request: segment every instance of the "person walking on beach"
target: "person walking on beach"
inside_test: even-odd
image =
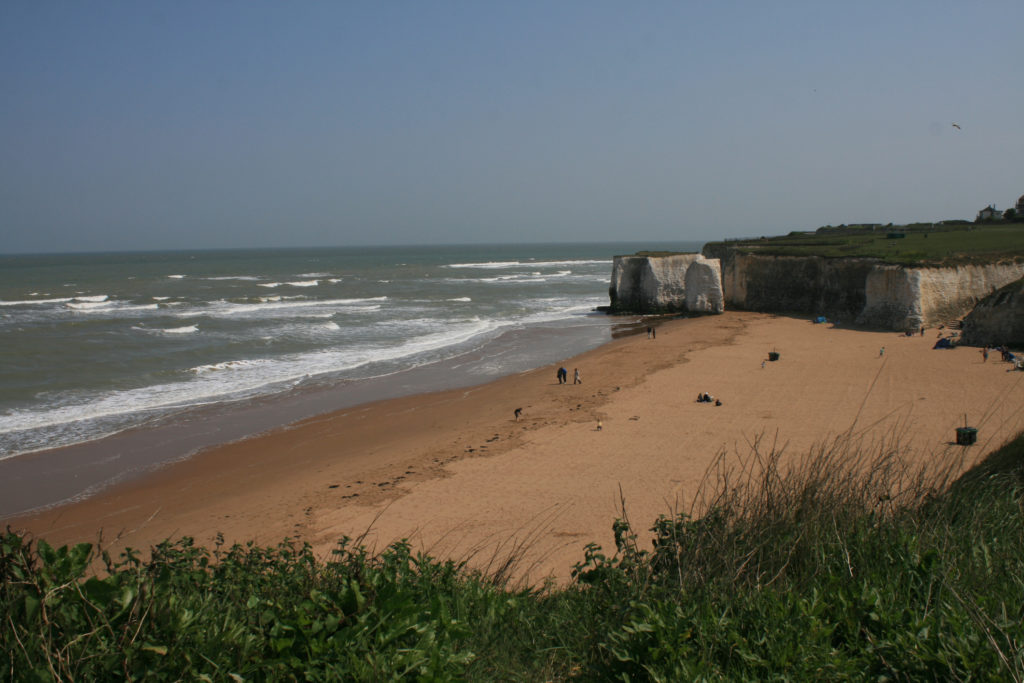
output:
[[[656,328],[653,328],[652,326],[651,331],[652,339],[656,339]]]
[[[879,357],[885,356],[884,355],[885,349],[884,345],[882,348],[881,346],[879,353]]]
[[[558,382],[560,384],[567,383],[567,371],[564,367],[560,367],[557,372]]]
[[[988,347],[986,346],[982,349],[983,362],[987,362],[988,356]]]
[[[651,339],[652,335],[652,329],[651,327],[647,327],[647,338],[650,339]]]
[[[574,370],[574,384],[581,384],[582,382],[580,372],[577,367]]]

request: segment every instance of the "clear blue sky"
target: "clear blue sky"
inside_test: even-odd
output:
[[[990,202],[1007,209],[1024,191],[1024,1],[605,2],[41,2],[6,0],[0,8],[0,252],[428,243],[706,239],[772,234],[828,224],[969,218]]]

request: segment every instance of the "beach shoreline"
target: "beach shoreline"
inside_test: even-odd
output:
[[[638,529],[647,528],[658,515],[689,508],[708,468],[723,454],[739,455],[760,437],[768,437],[794,458],[832,435],[855,431],[869,444],[897,436],[907,460],[923,462],[944,451],[971,465],[1024,427],[1024,373],[1007,373],[1003,363],[985,362],[975,349],[932,350],[935,330],[922,337],[813,324],[809,319],[729,311],[723,315],[663,321],[654,340],[641,333],[616,339],[564,361],[570,381],[559,386],[553,363],[477,385],[362,404],[311,418],[255,437],[217,446],[140,478],[115,485],[86,500],[4,520],[12,528],[55,543],[100,542],[114,554],[126,547],[145,549],[165,539],[189,536],[200,544],[247,542],[274,544],[287,537],[310,543],[325,559],[342,536],[357,537],[376,549],[405,538],[417,549],[485,569],[514,551],[520,559],[515,575],[524,582],[565,581],[587,542],[613,548],[611,526],[626,501],[628,515]],[[967,449],[948,445],[965,412],[979,429],[979,443]],[[695,403],[696,395],[705,391],[722,400],[722,406]],[[581,370],[582,384],[571,384],[576,367]],[[781,355],[776,363],[765,360],[772,349]]]
[[[281,393],[195,408],[98,439],[0,459],[0,520],[84,500],[112,486],[143,477],[156,470],[190,458],[207,449],[253,438],[313,418],[355,406],[399,397],[471,386],[541,365],[566,354],[591,349],[635,328],[637,316],[610,318],[601,312],[558,324],[538,325],[509,331],[477,348],[442,360],[378,377],[329,381],[318,379]],[[501,369],[495,367],[494,356],[501,356]]]

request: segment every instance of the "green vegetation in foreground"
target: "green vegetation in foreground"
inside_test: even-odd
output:
[[[726,247],[748,253],[785,256],[860,257],[880,259],[885,262],[904,265],[954,265],[1024,258],[1024,223],[938,225],[920,224],[905,226],[881,226],[877,227],[849,226],[822,228],[814,233],[793,232],[786,236],[709,243],[708,247],[715,249]],[[889,235],[902,235],[896,239]]]
[[[704,488],[700,519],[684,515],[656,520],[654,547],[642,551],[627,521],[615,522],[618,550],[611,558],[589,545],[572,584],[564,589],[514,589],[498,572],[489,576],[412,553],[401,543],[374,557],[344,540],[329,563],[316,560],[307,546],[197,548],[187,541],[161,546],[144,562],[133,551],[108,564],[108,576],[89,576],[90,545],[55,549],[8,532],[0,544],[3,675],[11,680],[521,680],[994,680],[1020,680],[1024,674],[1024,515],[1021,500],[1024,435],[955,484],[943,471],[910,472],[885,445],[870,463],[859,449],[840,440],[809,455],[798,468],[782,470],[775,455],[753,452],[741,481],[724,471]]]

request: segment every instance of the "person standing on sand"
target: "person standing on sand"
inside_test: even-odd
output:
[[[983,362],[987,362],[988,356],[988,347],[986,346],[982,349]]]
[[[651,327],[647,327],[647,338],[650,339],[651,339],[652,333],[652,329]]]
[[[884,345],[882,348],[881,346],[879,353],[879,357],[885,356],[884,355],[885,349]]]
[[[580,372],[577,367],[574,370],[574,384],[581,384],[582,382]]]
[[[656,339],[656,328],[654,328],[652,327],[651,331],[652,335],[652,339]]]

